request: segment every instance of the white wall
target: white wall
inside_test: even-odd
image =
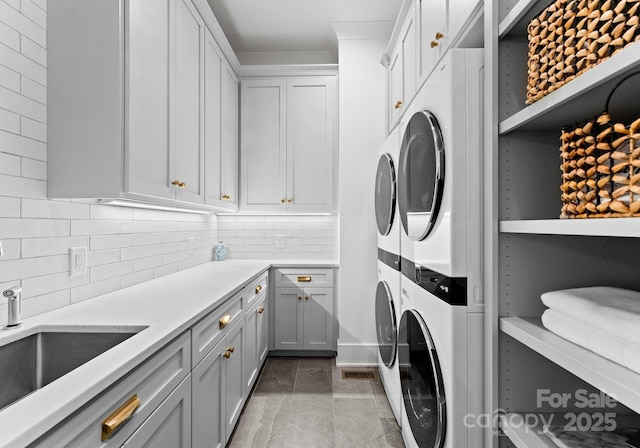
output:
[[[327,259],[334,260],[338,259],[338,217],[334,215],[329,216],[319,215],[283,215],[220,215],[218,219],[218,238],[224,242],[228,249],[227,256],[231,259]],[[284,242],[284,248],[276,247],[276,235],[282,235]]]
[[[200,264],[212,259],[212,248],[217,240],[215,216],[208,216],[104,206],[98,204],[46,200],[47,143],[47,99],[46,0],[0,0],[0,237],[4,250],[0,260],[0,290],[20,284],[24,291],[23,316],[28,317]],[[88,250],[88,274],[77,277],[68,277],[69,264],[68,249],[73,246],[86,246]],[[6,323],[6,300],[0,296],[0,324]]]
[[[385,69],[379,62],[386,48],[393,24],[384,22],[365,27],[360,24],[334,24],[339,43],[339,114],[340,250],[340,264],[339,309],[340,327],[337,362],[341,364],[364,364],[375,365],[377,361],[374,302],[377,279],[377,232],[375,222],[373,191],[378,150],[385,138],[385,90],[386,80]],[[372,35],[373,39],[363,38],[363,30]]]

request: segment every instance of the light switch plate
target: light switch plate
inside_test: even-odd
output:
[[[278,249],[283,249],[284,247],[284,235],[282,234],[276,234],[275,237],[275,247]]]

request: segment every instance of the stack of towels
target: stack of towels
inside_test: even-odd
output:
[[[634,371],[640,374],[640,292],[605,286],[561,290],[544,293],[541,297],[543,303],[549,308],[542,314],[542,323],[550,331],[570,341]]]

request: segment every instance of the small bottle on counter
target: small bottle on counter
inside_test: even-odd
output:
[[[215,260],[218,261],[223,261],[225,258],[227,250],[227,247],[228,246],[224,245],[223,241],[219,241],[219,244],[214,247],[215,256]]]

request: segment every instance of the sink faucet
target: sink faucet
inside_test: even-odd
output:
[[[22,296],[22,289],[19,285],[11,288],[7,289],[3,292],[3,296],[7,298],[8,302],[8,318],[7,325],[3,328],[8,329],[12,329],[19,328],[21,325],[20,319]]]

